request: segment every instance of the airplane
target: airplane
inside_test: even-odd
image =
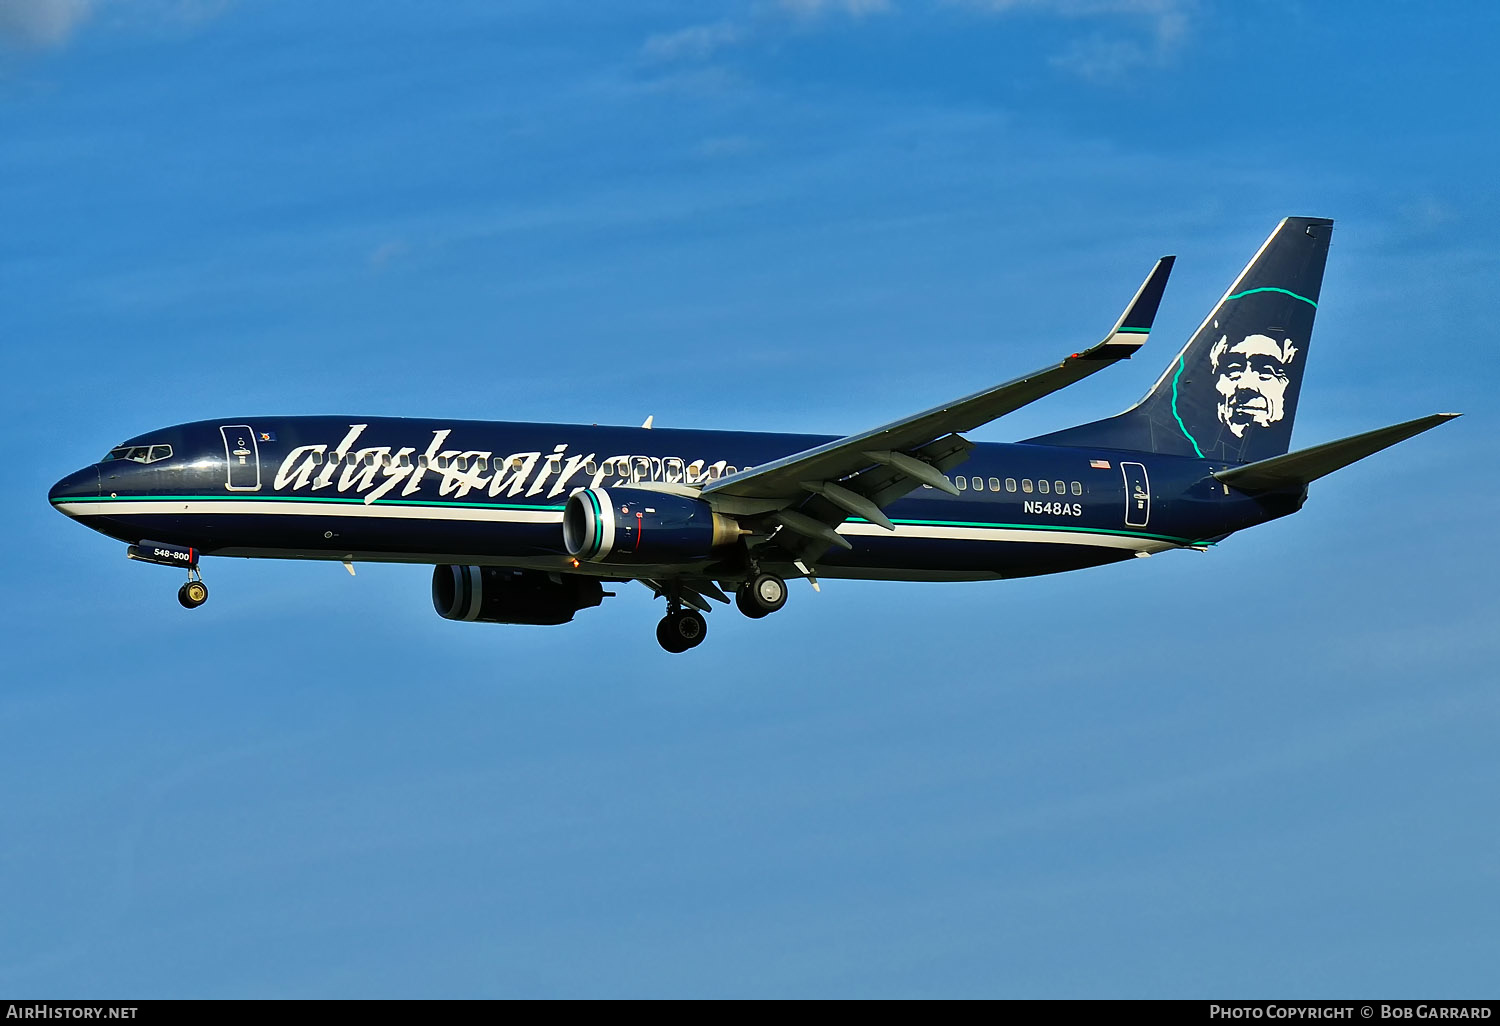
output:
[[[682,653],[703,643],[711,604],[733,602],[744,616],[761,619],[786,605],[789,579],[965,581],[1008,579],[1075,570],[1178,549],[1204,549],[1244,529],[1299,511],[1313,481],[1459,415],[1436,414],[1293,452],[1291,435],[1334,222],[1291,216],[1280,222],[1141,401],[1118,415],[1012,443],[975,443],[964,434],[1134,355],[1147,341],[1175,258],[1160,258],[1103,341],[1031,374],[857,434],[842,437],[769,433],[588,425],[329,416],[238,417],[177,425],[135,436],[53,486],[48,499],[60,512],[128,545],[129,558],[186,570],[178,601],[189,609],[207,601],[201,556],[328,560],[431,564],[433,607],[449,621],[558,625],[613,595],[604,586],[640,581],[667,604],[656,638],[666,652]]]

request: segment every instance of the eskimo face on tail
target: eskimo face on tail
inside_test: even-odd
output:
[[[1209,355],[1212,368],[1218,376],[1215,387],[1218,394],[1217,415],[1219,420],[1237,438],[1243,438],[1250,427],[1264,428],[1281,421],[1285,414],[1285,397],[1289,382],[1289,369],[1299,350],[1288,337],[1279,342],[1264,334],[1249,334],[1232,346],[1226,333],[1213,347]]]

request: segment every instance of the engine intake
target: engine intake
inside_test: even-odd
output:
[[[432,594],[434,607],[440,616],[450,620],[535,625],[557,625],[570,622],[578,610],[600,605],[604,596],[602,585],[598,579],[577,575],[488,567],[439,565],[434,568]]]
[[[734,520],[712,511],[708,503],[700,499],[649,490],[624,487],[609,491],[598,487],[583,489],[570,496],[565,506],[563,521],[564,546],[570,555],[581,561],[606,562],[670,562],[709,558],[713,549],[735,542],[744,532]]]

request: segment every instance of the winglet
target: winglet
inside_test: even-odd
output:
[[[1175,260],[1175,255],[1160,258],[1110,332],[1102,342],[1079,354],[1074,358],[1093,360],[1114,360],[1128,358],[1147,341],[1153,323]]]
[[[1245,465],[1216,472],[1212,476],[1226,484],[1246,492],[1270,491],[1302,486],[1406,439],[1431,429],[1461,415],[1456,413],[1440,413]]]

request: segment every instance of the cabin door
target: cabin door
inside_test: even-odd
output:
[[[258,491],[261,487],[257,440],[251,427],[247,425],[230,425],[220,427],[225,446],[227,462],[227,474],[226,489],[232,491]]]
[[[1149,522],[1151,500],[1150,496],[1149,481],[1145,465],[1137,462],[1122,462],[1120,465],[1124,479],[1125,491],[1125,525],[1129,527],[1146,527]]]

